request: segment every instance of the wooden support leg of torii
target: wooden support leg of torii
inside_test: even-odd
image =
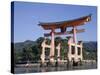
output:
[[[76,30],[77,30],[75,26],[73,26],[73,42],[75,45],[75,59],[74,57],[75,62],[78,62],[77,51],[77,43]]]
[[[41,45],[42,49],[42,53],[40,59],[41,57],[41,60],[42,66],[45,62],[45,46],[46,40],[44,40]]]
[[[61,62],[60,59],[60,53],[61,45],[60,42],[56,48],[57,50],[57,62],[60,63]]]
[[[42,49],[41,59],[41,63],[44,64],[45,62],[45,48],[50,48],[50,56],[51,54],[52,49],[51,51],[52,48],[52,45],[48,45],[46,44],[46,40],[44,40],[41,45]],[[60,42],[56,48],[57,50],[57,62],[60,63],[60,53],[61,45]],[[50,61],[50,63],[54,63],[54,59],[55,58],[52,59],[53,61]],[[50,59],[51,60],[51,57]]]
[[[55,45],[54,40],[55,42],[54,37],[54,29],[52,29],[51,34],[51,43],[50,56],[50,62],[53,63],[54,63],[54,57],[55,49]]]
[[[73,27],[73,39],[71,36],[68,40],[68,61],[73,62],[76,64],[81,61],[82,61],[83,57],[82,52],[83,45],[82,47],[82,41],[77,42],[76,39],[76,29],[77,28]]]

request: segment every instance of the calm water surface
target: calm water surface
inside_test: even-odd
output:
[[[42,72],[46,72],[59,71],[63,71],[74,70],[78,70],[91,69],[96,69],[97,68],[97,64],[95,63],[84,63],[83,65],[79,66],[73,66],[75,67],[72,66],[68,67],[65,65],[60,66],[56,67],[42,67],[38,66],[28,67],[15,67],[15,73],[18,73],[16,74],[21,73],[31,73]]]

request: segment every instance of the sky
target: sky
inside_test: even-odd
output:
[[[44,37],[44,33],[48,33],[49,31],[43,29],[42,27],[38,25],[40,21],[41,22],[54,22],[65,21],[74,19],[84,16],[91,14],[92,14],[92,20],[84,25],[82,26],[77,27],[77,29],[85,29],[85,32],[81,33],[79,33],[77,34],[77,38],[78,40],[89,41],[97,41],[97,7],[95,6],[86,6],[74,5],[62,4],[58,4],[42,3],[26,2],[14,2],[14,42],[24,42],[22,41],[30,40],[34,41],[40,37]],[[60,37],[65,38],[67,36],[71,36],[69,35],[60,35]],[[58,29],[57,31],[59,31]]]

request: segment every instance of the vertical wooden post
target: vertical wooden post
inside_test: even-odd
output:
[[[41,45],[42,47],[42,52],[41,56],[42,64],[46,63],[45,62],[45,44],[46,40],[45,39]]]
[[[77,41],[76,32],[76,28],[77,27],[73,26],[73,42],[75,45],[75,60],[76,62],[78,58],[77,57]]]
[[[71,61],[71,54],[72,56],[71,51],[71,47],[72,39],[73,38],[69,37],[68,42],[68,60]]]
[[[76,36],[76,28],[77,27],[73,26],[73,43],[77,44],[75,43],[77,43]]]
[[[57,50],[57,61],[60,62],[60,49],[61,45],[60,42],[56,48]]]
[[[55,42],[54,37],[54,29],[52,29],[51,34],[51,44],[50,57],[50,62],[54,62],[54,55],[55,45],[54,40]]]
[[[80,46],[81,50],[81,60],[83,60],[83,55],[82,51],[83,45],[82,47],[83,43],[83,42],[80,43],[81,47]]]

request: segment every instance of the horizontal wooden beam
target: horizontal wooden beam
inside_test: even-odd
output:
[[[62,35],[73,34],[73,30],[65,32],[64,33],[62,32],[54,32],[55,35]],[[77,29],[76,32],[79,33],[84,32],[86,30],[84,29]],[[47,37],[52,35],[49,33],[45,33],[44,36]]]

